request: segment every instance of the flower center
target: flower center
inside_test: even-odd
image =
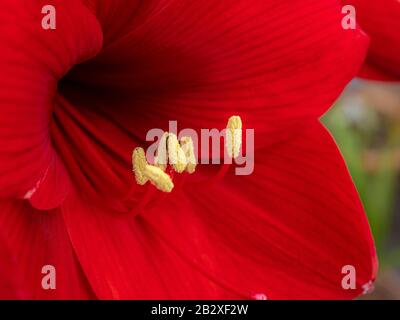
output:
[[[152,184],[160,191],[169,193],[173,190],[174,186],[171,176],[165,172],[169,164],[173,170],[179,174],[186,172],[190,174],[194,174],[197,164],[194,149],[193,140],[189,137],[184,137],[179,140],[175,134],[167,132],[161,137],[157,150],[156,156],[154,160],[154,164],[149,164],[146,158],[144,149],[140,147],[134,149],[132,155],[132,160],[133,170],[137,184],[144,185],[148,182]],[[233,116],[228,119],[226,134],[225,145],[229,157],[236,159],[239,155],[240,149],[242,142],[242,122],[240,116]]]

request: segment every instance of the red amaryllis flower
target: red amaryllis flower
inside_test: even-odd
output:
[[[371,43],[366,63],[360,74],[363,77],[380,80],[400,80],[400,1],[396,0],[370,1],[372,0],[344,0],[345,4],[353,5],[356,10],[356,14],[357,22],[368,35],[371,39]]]
[[[368,42],[361,30],[343,30],[341,8],[337,0],[315,1],[220,0],[216,1],[149,0],[145,1],[91,0],[51,1],[57,11],[57,30],[42,30],[41,25],[43,0],[16,1],[3,0],[0,15],[0,71],[0,197],[0,232],[10,245],[26,290],[33,298],[270,298],[352,298],[362,293],[375,276],[377,263],[373,242],[363,209],[346,167],[334,142],[318,119],[332,104],[347,83],[356,75],[365,56]],[[218,165],[200,165],[192,175],[176,175],[172,177],[175,187],[171,193],[161,193],[152,184],[138,185],[132,175],[131,156],[133,148],[147,146],[145,137],[149,128],[167,129],[168,120],[177,120],[180,128],[224,128],[230,115],[240,115],[245,128],[255,128],[255,172],[248,176],[236,176],[230,170],[223,176]],[[42,290],[43,265],[53,265],[57,272],[56,290]],[[356,289],[344,290],[341,284],[345,264],[356,268]]]

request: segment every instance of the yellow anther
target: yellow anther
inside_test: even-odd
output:
[[[169,175],[164,172],[168,164],[172,166],[176,172],[181,173],[186,170],[190,174],[194,173],[197,165],[194,149],[194,145],[191,137],[184,137],[179,141],[175,134],[166,132],[161,137],[153,165],[148,164],[143,148],[135,148],[132,154],[132,162],[136,180],[139,185],[143,185],[149,181],[158,189],[164,192],[171,192],[174,187],[173,181]],[[225,142],[228,155],[233,158],[238,158],[242,143],[242,122],[240,116],[233,116],[229,118],[227,125]]]
[[[240,116],[231,116],[228,121],[227,125],[226,136],[226,141],[225,141],[228,154],[230,157],[235,158],[239,156],[239,154],[242,142],[242,122]]]
[[[167,143],[169,133],[165,132],[161,138],[157,149],[157,153],[155,158],[154,161],[155,166],[156,166],[165,171],[166,168],[168,163]]]
[[[194,173],[196,168],[197,164],[196,158],[194,152],[194,146],[191,137],[182,137],[180,141],[182,150],[184,151],[186,158],[187,165],[186,166],[186,171],[191,174]]]
[[[150,165],[146,165],[144,173],[145,173],[145,175],[148,179],[155,187],[161,191],[166,192],[171,192],[174,187],[171,177],[158,167]]]
[[[185,152],[183,151],[175,134],[170,133],[168,136],[167,142],[167,146],[169,163],[173,167],[176,172],[181,173],[185,170],[187,163]]]
[[[140,185],[144,185],[148,180],[146,176],[145,175],[145,168],[148,164],[146,158],[145,153],[143,148],[135,148],[132,154],[132,161],[133,169],[137,183]]]

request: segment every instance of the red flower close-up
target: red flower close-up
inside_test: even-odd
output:
[[[0,299],[353,299],[369,292],[377,276],[378,260],[373,238],[364,208],[345,162],[333,137],[319,120],[333,105],[348,83],[358,75],[387,80],[398,79],[400,75],[399,2],[386,0],[386,10],[378,11],[382,1],[297,0],[289,1],[261,0],[215,0],[197,1],[175,0],[2,0],[0,22]],[[236,175],[237,164],[204,163],[213,155],[196,155],[198,165],[187,173],[170,164],[163,166],[143,157],[141,152],[151,147],[147,132],[157,128],[167,132],[170,121],[199,133],[205,128],[232,129],[227,119],[234,119],[233,129],[254,130],[253,171],[246,175]],[[353,29],[343,29],[343,4],[353,4],[357,10],[357,26]],[[168,135],[168,153],[182,150],[174,135]],[[49,28],[43,28],[43,19],[53,11],[55,21]],[[346,274],[354,268],[354,283],[346,288]],[[46,288],[47,272],[54,272],[54,287]],[[242,153],[246,153],[249,142],[243,133]],[[230,142],[235,150],[239,146],[236,134]],[[376,20],[368,18],[371,11],[375,11]]]

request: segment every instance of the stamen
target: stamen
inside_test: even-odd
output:
[[[167,142],[167,146],[169,162],[172,166],[176,172],[181,173],[185,170],[187,164],[187,160],[185,154],[185,153],[181,147],[177,138],[175,134],[170,133],[168,136]]]
[[[228,121],[226,133],[226,146],[229,157],[236,158],[240,155],[239,154],[242,142],[242,122],[240,116],[231,116]]]
[[[135,148],[132,154],[132,160],[133,170],[135,174],[135,176],[136,182],[140,185],[144,185],[148,180],[148,179],[145,175],[145,169],[148,164],[146,158],[145,153],[143,148]]]
[[[184,152],[186,159],[187,164],[186,169],[186,171],[190,174],[194,173],[197,165],[197,163],[194,152],[194,147],[193,142],[191,137],[182,137],[180,141],[181,143],[181,147]]]
[[[149,181],[159,190],[165,192],[171,192],[174,187],[172,179],[165,171],[169,163],[177,173],[182,173],[185,171],[191,174],[195,172],[197,162],[194,151],[194,146],[192,138],[187,136],[182,138],[179,142],[176,134],[165,132],[161,138],[154,161],[154,165],[149,164],[146,159],[144,148],[135,148],[132,155],[132,162],[136,180],[139,185],[143,185]],[[228,155],[233,158],[238,158],[242,143],[242,122],[240,116],[231,116],[228,120],[226,132],[226,137],[225,141]],[[215,180],[217,180],[224,176],[228,171],[230,165],[223,165]]]
[[[165,171],[168,163],[167,144],[168,137],[169,133],[165,132],[161,138],[158,146],[156,156],[154,160],[154,165]]]
[[[161,191],[166,192],[171,192],[174,187],[171,177],[158,167],[150,165],[146,165],[144,173],[145,173],[145,175],[148,179],[155,187]]]

